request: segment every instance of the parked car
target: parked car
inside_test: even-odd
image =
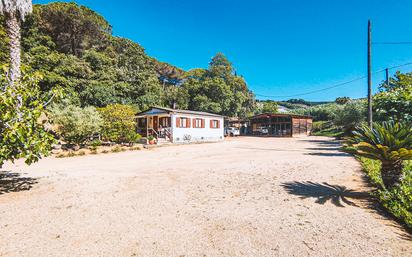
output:
[[[260,134],[265,135],[269,134],[267,133],[269,132],[267,127],[259,127],[257,130]]]
[[[240,134],[240,130],[238,128],[232,127],[226,127],[224,133],[225,136],[232,136],[230,137],[239,136]]]

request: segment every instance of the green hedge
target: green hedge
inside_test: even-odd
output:
[[[405,176],[400,186],[397,187],[390,191],[381,189],[377,191],[375,195],[383,206],[391,213],[396,217],[403,221],[407,227],[412,228],[412,160],[406,163],[404,170],[404,174]],[[380,173],[380,162],[378,161],[365,158],[361,157],[360,160],[362,166],[364,170],[367,174],[373,184],[378,187],[382,187],[382,181]]]

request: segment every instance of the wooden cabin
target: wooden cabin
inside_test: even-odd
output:
[[[186,110],[180,110],[161,107],[152,107],[147,110],[139,113],[136,115],[137,123],[137,132],[145,137],[152,135],[161,143],[167,143],[165,142],[176,143],[207,142],[220,141],[224,139],[224,120],[223,116],[211,113]]]
[[[290,114],[270,113],[263,113],[250,118],[249,123],[248,133],[252,135],[259,136],[287,137],[290,137],[304,135],[310,135],[312,128],[312,117],[308,116]]]

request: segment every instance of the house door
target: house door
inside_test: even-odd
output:
[[[158,131],[158,126],[159,122],[158,124],[159,119],[158,116],[154,116],[153,119],[153,129],[156,131]]]

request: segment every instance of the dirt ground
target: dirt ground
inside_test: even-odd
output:
[[[351,157],[338,151],[339,145],[327,138],[317,137],[295,138],[244,138],[230,139],[220,143],[164,147],[148,150],[59,159],[47,158],[28,168],[20,162],[2,168],[13,173],[0,181],[0,256],[177,256],[344,256],[412,256],[412,242],[410,236],[395,223],[378,211],[368,199],[358,163]]]

